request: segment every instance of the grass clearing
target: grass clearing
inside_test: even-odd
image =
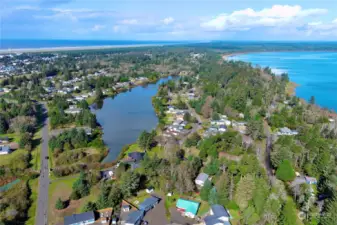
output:
[[[78,174],[64,177],[53,180],[49,187],[49,197],[48,216],[49,224],[57,224],[63,222],[63,217],[66,216],[71,215],[75,213],[80,213],[83,206],[89,201],[96,201],[99,190],[99,185],[92,187],[90,195],[85,197],[78,200],[70,201],[68,207],[62,210],[56,210],[55,205],[58,198],[60,198],[64,201],[68,201],[71,193],[73,184],[78,178]]]
[[[152,150],[147,151],[147,153],[151,158],[155,156],[156,155],[158,156],[156,157],[163,158],[164,156],[164,151],[163,147],[159,146],[157,146],[151,149]]]

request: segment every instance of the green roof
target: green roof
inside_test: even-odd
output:
[[[178,199],[177,204],[176,202],[176,207],[182,209],[184,209],[186,213],[187,212],[191,213],[195,215],[196,215],[199,208],[200,204],[199,202],[192,201],[184,199]]]

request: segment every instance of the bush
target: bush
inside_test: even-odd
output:
[[[276,177],[281,180],[284,181],[291,181],[296,177],[295,172],[289,160],[283,160],[281,164],[279,166],[276,172]]]

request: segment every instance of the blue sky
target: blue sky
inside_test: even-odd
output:
[[[64,0],[1,0],[2,4],[0,13],[1,19],[0,34],[2,39],[61,39],[134,40],[337,40],[337,4],[336,0],[209,0]]]

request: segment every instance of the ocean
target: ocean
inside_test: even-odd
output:
[[[164,45],[183,44],[189,42],[161,41],[143,41],[121,40],[28,40],[20,39],[22,40],[16,39],[11,40],[9,39],[0,39],[0,49],[6,50],[10,49],[45,48],[68,47],[77,47],[100,46],[111,46],[134,45]]]
[[[296,89],[296,95],[302,99],[309,100],[311,96],[315,96],[316,104],[321,106],[327,108],[337,111],[337,52],[269,52],[267,53],[252,53],[233,56],[229,58],[235,60],[240,60],[252,63],[254,65],[259,65],[263,67],[269,66],[277,74],[288,73],[290,80],[300,85]]]

